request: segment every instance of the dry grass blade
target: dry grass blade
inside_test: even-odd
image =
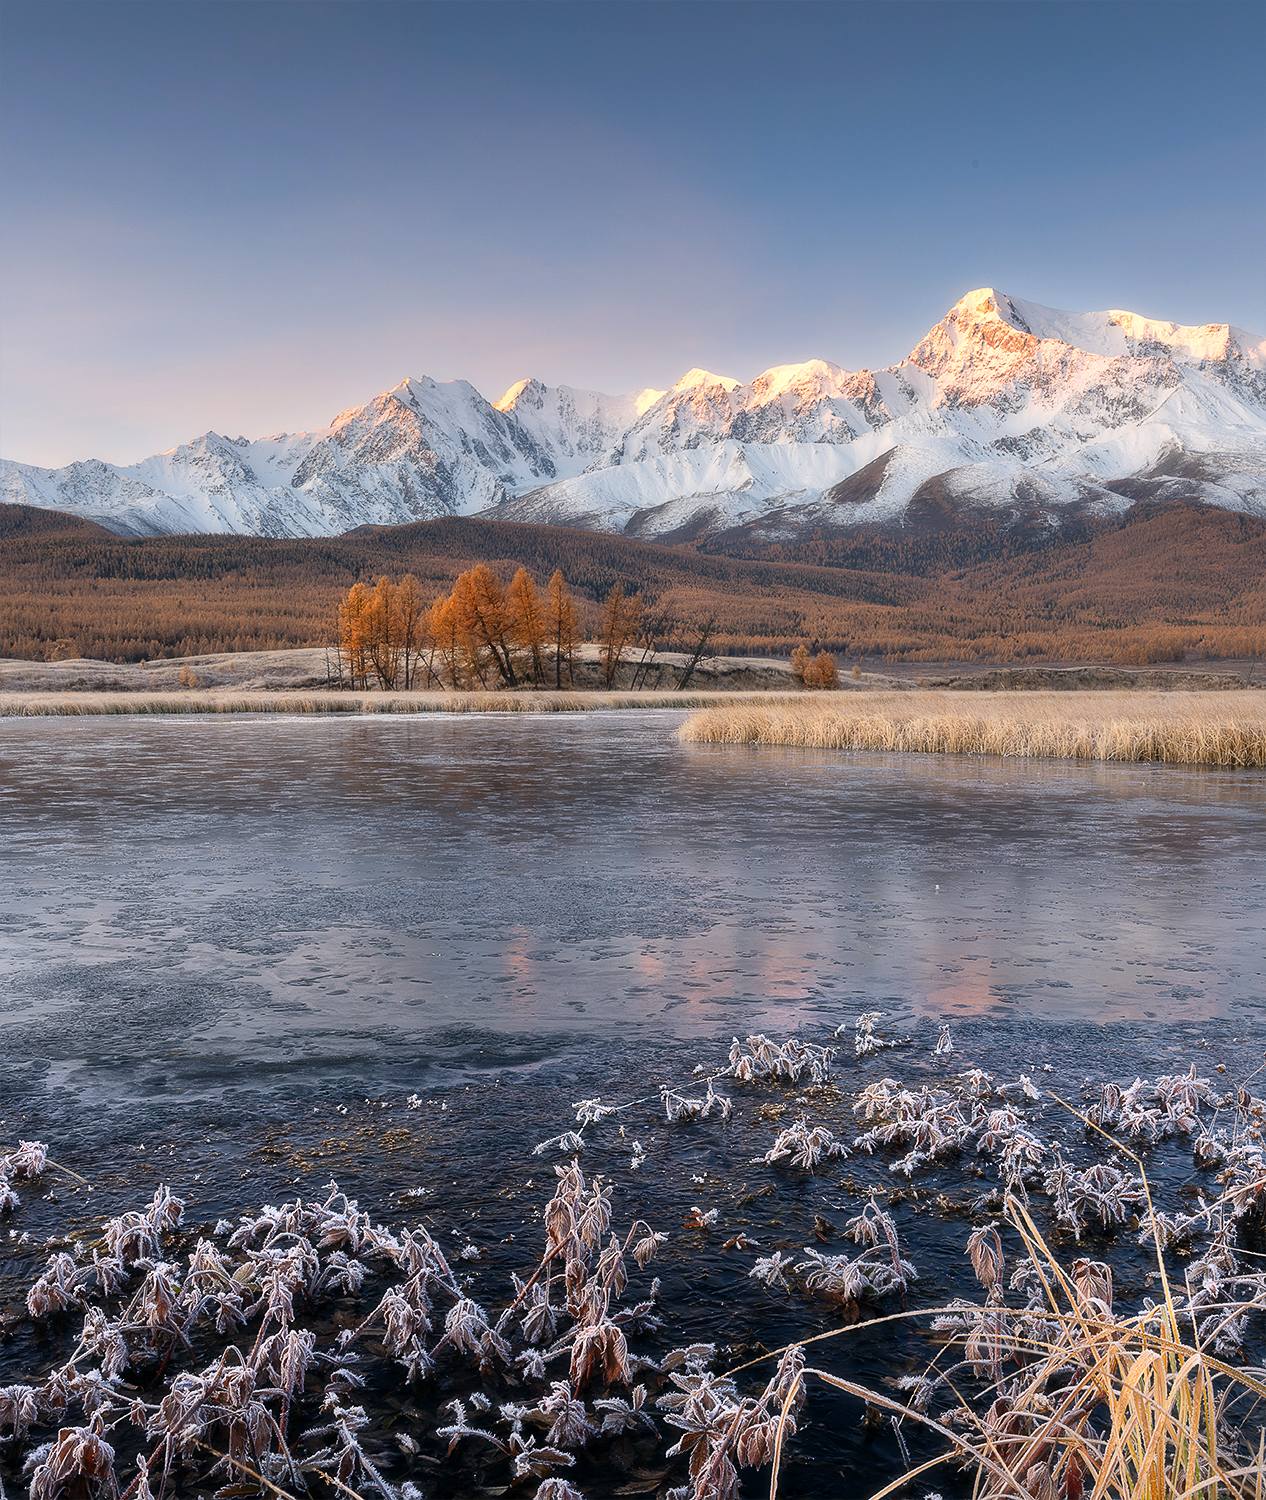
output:
[[[937,1466],[961,1451],[977,1461],[983,1470],[991,1474],[1001,1483],[1010,1484],[1011,1478],[1005,1467],[992,1458],[986,1448],[977,1446],[930,1417],[866,1387],[823,1370],[814,1368],[804,1371],[815,1375],[829,1385],[858,1397],[870,1405],[879,1407],[897,1416],[912,1419],[945,1437],[953,1446],[953,1451],[922,1466],[918,1472]],[[876,1500],[905,1486],[912,1474],[906,1473],[870,1498]]]
[[[299,1500],[290,1492],[282,1489],[244,1461],[222,1452],[205,1442],[197,1441],[196,1446],[212,1454],[225,1463],[245,1473],[281,1500]],[[322,1476],[327,1482],[332,1484],[357,1500],[364,1499],[331,1476]]]
[[[781,1408],[774,1441],[770,1487],[770,1500],[776,1500],[783,1444],[789,1416],[803,1380],[803,1372],[798,1372],[791,1383]]]

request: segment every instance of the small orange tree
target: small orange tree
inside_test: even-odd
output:
[[[369,594],[363,583],[357,580],[340,603],[338,614],[338,648],[341,679],[343,661],[347,663],[352,687],[367,687],[370,664],[368,644],[369,628]]]
[[[403,687],[407,690],[413,686],[416,672],[431,644],[429,637],[429,616],[423,605],[416,578],[411,574],[405,574],[396,592],[396,606],[403,660]],[[427,665],[426,679],[428,686],[431,673]]]
[[[374,590],[368,596],[366,614],[366,650],[380,686],[385,690],[395,689],[399,674],[402,649],[396,591],[389,578],[384,575],[377,580]]]
[[[435,672],[436,679],[442,683],[446,672],[450,688],[456,689],[461,686],[461,670],[460,657],[461,633],[458,615],[451,596],[441,596],[435,600],[428,617],[428,631],[434,646],[434,654],[442,664],[442,672]]]
[[[807,686],[827,690],[839,688],[839,678],[835,658],[831,653],[819,652],[805,674],[805,682]]]
[[[839,687],[838,671],[834,655],[820,650],[812,658],[802,642],[794,650],[791,659],[791,672],[794,680],[811,689],[834,689]]]
[[[512,657],[514,619],[500,579],[482,562],[458,576],[452,596],[470,669],[488,687],[488,671],[495,671],[504,685],[514,689],[518,684]]]
[[[604,686],[609,690],[613,687],[622,656],[630,640],[636,637],[641,622],[642,606],[640,595],[625,596],[622,584],[617,583],[608,594],[604,603],[601,642]]]

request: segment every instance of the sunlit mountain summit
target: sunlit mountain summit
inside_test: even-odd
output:
[[[900,364],[852,372],[820,358],[771,368],[747,382],[693,368],[670,389],[615,396],[525,378],[492,403],[466,382],[410,378],[313,431],[252,439],[210,433],[129,466],[87,460],[51,470],[9,461],[0,466],[0,498],[81,514],[123,535],[227,531],[276,536],[330,536],[363,524],[395,524],[447,515],[481,514],[528,522],[572,525],[665,540],[684,540],[744,528],[769,538],[865,523],[923,527],[960,524],[982,514],[1058,525],[1068,514],[1120,512],[1139,499],[1191,499],[1266,516],[1266,341],[1223,323],[1190,328],[1121,311],[1064,313],[984,287],[963,297]]]

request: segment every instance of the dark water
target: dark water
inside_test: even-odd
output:
[[[865,1007],[924,1016],[1242,1024],[1261,1019],[1266,1003],[1266,779],[1259,773],[683,747],[673,737],[680,714],[619,714],[347,720],[237,718],[10,720],[0,725],[1,1044],[9,1067],[87,1101],[273,1084],[351,1067],[517,1044],[549,1049],[569,1037],[663,1040],[839,1021]]]
[[[1266,779],[1261,774],[698,748],[676,743],[677,714],[348,719],[0,720],[0,1147],[20,1134],[48,1140],[58,1161],[93,1181],[92,1194],[64,1176],[12,1221],[32,1237],[0,1253],[0,1306],[16,1305],[43,1263],[45,1235],[80,1235],[170,1180],[200,1225],[259,1203],[320,1195],[331,1176],[383,1220],[421,1219],[448,1244],[473,1239],[483,1254],[470,1268],[479,1298],[504,1306],[511,1272],[530,1268],[555,1158],[532,1156],[533,1143],[575,1125],[571,1103],[588,1095],[641,1104],[590,1132],[583,1163],[614,1181],[620,1221],[639,1214],[672,1235],[662,1260],[668,1341],[718,1340],[730,1361],[838,1326],[837,1308],[753,1286],[752,1256],[813,1244],[818,1214],[839,1225],[874,1193],[887,1200],[920,1271],[919,1306],[974,1292],[962,1252],[980,1183],[968,1163],[904,1186],[881,1157],[852,1159],[810,1176],[753,1165],[777,1127],[761,1106],[798,1110],[795,1088],[727,1086],[739,1105],[734,1121],[669,1126],[656,1095],[661,1083],[689,1089],[694,1063],[718,1064],[733,1032],[826,1039],[861,1010],[880,1009],[912,1048],[838,1063],[839,1093],[802,1107],[845,1136],[857,1087],[890,1072],[911,1083],[948,1071],[929,1056],[941,1017],[953,1022],[957,1067],[980,1065],[1011,1079],[1022,1068],[1075,1102],[1084,1080],[1223,1065],[1234,1079],[1256,1068],[1266,1030]],[[897,1443],[821,1392],[783,1480],[786,1493],[832,1495],[864,1475],[860,1494],[903,1471]],[[926,1363],[930,1345],[905,1325],[881,1341],[829,1347],[832,1366],[873,1384]],[[24,1378],[53,1355],[25,1331],[0,1352],[0,1378]],[[1116,1253],[1121,1288],[1135,1301],[1147,1291],[1147,1253],[1126,1236]],[[1168,1194],[1191,1178],[1190,1149],[1167,1146],[1148,1165]],[[447,1388],[416,1395],[418,1434],[433,1431]],[[1041,1131],[1069,1142],[1066,1111],[1046,1100]],[[595,1469],[584,1478],[595,1494],[622,1493],[619,1478]],[[721,1210],[715,1232],[688,1227],[694,1204]],[[740,1230],[761,1246],[745,1252],[721,1248]],[[927,1211],[942,1190],[956,1205],[946,1218]],[[393,1375],[374,1398],[397,1406]],[[970,1485],[937,1476],[947,1496]],[[648,1160],[630,1167],[634,1137]]]

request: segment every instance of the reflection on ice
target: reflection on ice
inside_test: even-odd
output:
[[[0,727],[0,874],[7,895],[0,930],[0,1036],[10,1057],[56,1067],[68,1081],[117,1067],[119,1088],[181,1068],[244,1081],[248,1070],[416,1055],[446,1026],[545,1039],[575,1034],[694,1038],[747,1029],[788,1032],[809,1019],[835,1022],[871,1007],[911,1016],[1020,1014],[1057,1020],[1222,1018],[1263,1006],[1260,946],[1266,866],[1266,781],[1261,775],[1152,766],[1066,765],[682,746],[673,739],[678,714],[396,719],[7,720]]]

